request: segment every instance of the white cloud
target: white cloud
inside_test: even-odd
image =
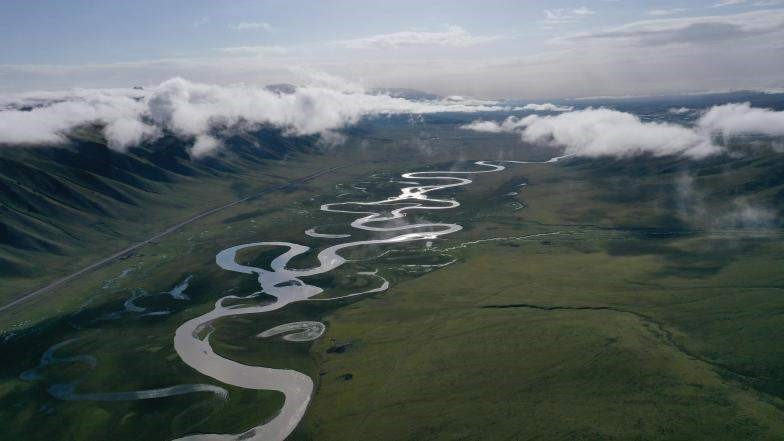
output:
[[[0,95],[0,111],[9,110],[18,110],[24,108],[36,108],[62,102],[96,99],[100,97],[107,99],[129,98],[137,100],[143,98],[145,94],[143,90],[128,88],[98,89],[92,89],[74,88],[74,89],[63,91],[36,91],[5,95]]]
[[[714,218],[714,224],[719,227],[742,228],[752,228],[756,229],[773,227],[776,223],[778,217],[775,211],[767,207],[753,204],[745,200],[739,198],[734,200],[730,210]]]
[[[272,30],[272,26],[266,22],[242,22],[230,26],[231,28],[239,31],[252,30],[263,30],[268,32]]]
[[[501,37],[495,36],[474,36],[461,27],[457,26],[448,26],[447,31],[439,32],[405,31],[371,36],[362,38],[342,40],[335,43],[340,46],[351,49],[391,49],[412,46],[435,46],[468,47],[496,40]]]
[[[760,134],[770,136],[784,136],[784,111],[778,111],[762,108],[754,108],[748,103],[734,103],[711,107],[698,121],[698,127],[709,132],[727,137],[745,134]]]
[[[547,9],[543,11],[546,18],[540,22],[546,25],[555,25],[573,23],[578,21],[585,16],[594,15],[595,11],[591,10],[586,7],[579,7],[581,8],[571,9],[560,8],[554,9]]]
[[[632,44],[642,46],[651,46],[688,43],[695,44],[708,44],[750,37],[759,37],[784,32],[784,10],[767,10],[728,15],[657,19],[633,22],[622,26],[602,31],[590,32],[553,40],[555,41],[573,41],[614,42],[625,45]]]
[[[678,115],[682,115],[690,112],[692,110],[690,109],[685,107],[681,107],[677,108],[673,107],[668,109],[668,113]]]
[[[28,94],[22,96],[16,101],[6,98],[2,100],[11,109],[0,111],[0,144],[34,145],[41,144],[59,144],[65,142],[67,132],[76,127],[90,123],[100,123],[105,125],[104,132],[111,147],[117,150],[123,150],[129,146],[158,135],[157,129],[142,122],[139,118],[144,108],[144,104],[136,99],[135,94],[126,90],[127,96],[116,91],[82,90],[69,93],[44,93],[39,100]],[[42,104],[48,98],[56,98],[55,103],[48,105]],[[38,106],[28,111],[15,108],[32,105]]]
[[[112,148],[119,151],[124,151],[128,148],[140,144],[145,141],[154,139],[160,136],[160,131],[157,127],[146,124],[135,117],[124,117],[108,121],[103,129],[104,133]]]
[[[678,14],[686,11],[688,9],[682,8],[673,8],[669,9],[657,9],[649,10],[645,13],[652,16],[666,16]]]
[[[576,15],[594,15],[595,11],[588,9],[589,8],[583,6],[572,10],[572,13]]]
[[[198,28],[206,25],[210,23],[210,19],[207,17],[203,17],[201,18],[196,20],[192,23],[193,27]]]
[[[461,126],[462,129],[489,133],[493,133],[514,132],[515,128],[514,123],[517,121],[509,118],[500,124],[494,121],[487,121],[477,120],[465,125]]]
[[[746,0],[721,0],[712,5],[714,6],[712,7],[718,7],[731,6],[738,5],[746,3]]]
[[[708,137],[683,126],[664,123],[644,123],[636,115],[603,108],[575,111],[553,116],[543,116],[533,115],[522,118],[510,117],[493,129],[490,125],[481,125],[477,122],[463,127],[474,131],[478,127],[484,131],[491,131],[519,133],[524,141],[534,143],[542,143],[565,148],[565,154],[590,157],[607,156],[629,156],[646,153],[658,156],[677,154],[698,158],[718,152],[720,148],[714,145]]]
[[[196,157],[202,157],[210,154],[218,149],[221,145],[219,140],[212,136],[203,134],[198,134],[200,135],[196,135],[195,140],[191,149],[190,148],[190,153]]]
[[[153,139],[164,130],[194,143],[190,152],[196,156],[208,154],[221,146],[217,133],[223,130],[245,130],[261,125],[270,125],[280,128],[288,135],[320,135],[331,142],[339,138],[334,131],[355,123],[365,116],[380,115],[509,110],[496,105],[477,104],[468,100],[458,101],[416,102],[390,96],[364,93],[355,85],[345,82],[341,85],[335,77],[323,75],[316,77],[315,83],[337,85],[331,88],[317,85],[299,87],[292,94],[278,94],[262,88],[242,85],[224,86],[195,83],[177,77],[148,90],[81,90],[63,93],[28,94],[0,99],[6,110],[0,111],[0,145],[49,145],[66,143],[68,132],[81,125],[97,123],[103,125],[103,133],[112,148],[121,151],[146,140]],[[20,110],[31,103],[40,106],[29,110]],[[54,97],[58,102],[45,101]]]
[[[522,107],[522,110],[540,111],[551,112],[563,112],[570,111],[574,108],[570,106],[560,106],[550,103],[546,103],[540,104],[530,103]]]
[[[734,103],[713,107],[703,114],[693,128],[670,123],[644,122],[632,114],[604,108],[592,108],[550,116],[531,115],[521,118],[512,116],[500,123],[492,121],[475,121],[460,128],[491,133],[519,133],[525,142],[542,143],[565,148],[566,154],[594,157],[599,156],[628,156],[645,153],[657,156],[670,155],[681,155],[698,158],[722,152],[723,148],[712,142],[715,136],[729,137],[744,134],[758,134],[772,136],[784,136],[784,111],[750,107],[750,103]],[[687,113],[689,108],[670,109],[671,113]]]
[[[517,123],[524,128],[522,135],[527,142],[548,142],[566,147],[566,154],[574,154],[582,156],[601,156],[605,155],[628,156],[643,153],[650,153],[657,156],[673,154],[682,154],[694,157],[701,157],[717,152],[718,148],[706,138],[685,127],[663,123],[643,123],[635,115],[608,109],[590,109],[581,111],[565,113],[557,116],[542,117],[534,115],[525,118]]]
[[[460,104],[472,106],[498,106],[498,101],[474,98],[457,95],[450,95],[443,99],[442,102],[453,104]]]
[[[220,48],[219,51],[225,54],[232,55],[260,56],[277,55],[282,55],[287,53],[286,47],[278,46],[238,46],[234,47],[228,47]]]
[[[778,217],[776,211],[762,205],[757,204],[743,197],[738,197],[727,201],[719,207],[706,203],[708,195],[696,185],[694,177],[687,174],[682,174],[674,180],[675,186],[674,199],[678,215],[683,219],[700,226],[710,228],[757,229],[774,227],[777,223]]]
[[[292,72],[300,78],[306,84],[313,87],[323,88],[348,93],[352,93],[360,94],[365,92],[364,86],[356,82],[350,81],[342,77],[317,70],[302,67],[292,68]]]

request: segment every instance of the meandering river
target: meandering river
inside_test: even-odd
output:
[[[182,361],[201,373],[223,383],[243,388],[280,391],[285,397],[284,405],[273,419],[239,434],[200,434],[183,437],[179,440],[246,440],[265,441],[284,440],[295,428],[306,412],[313,390],[313,382],[309,376],[293,370],[277,369],[241,364],[216,354],[210,344],[210,324],[223,317],[265,313],[280,309],[293,302],[310,301],[327,301],[336,299],[313,299],[323,292],[322,288],[304,282],[302,278],[328,272],[344,264],[347,260],[339,255],[340,250],[367,245],[389,244],[434,239],[461,230],[462,226],[452,223],[412,223],[388,225],[416,210],[445,210],[460,206],[457,200],[431,197],[430,193],[445,189],[467,185],[473,181],[465,176],[503,171],[505,167],[501,163],[532,164],[524,161],[477,161],[478,170],[409,172],[401,175],[406,185],[398,195],[372,202],[346,201],[321,205],[321,211],[359,215],[350,224],[354,229],[397,234],[383,239],[348,241],[327,247],[317,253],[318,265],[308,268],[292,268],[288,266],[291,259],[308,252],[310,247],[288,242],[255,242],[234,246],[217,253],[216,262],[223,269],[240,273],[257,275],[261,291],[275,298],[273,303],[255,306],[224,306],[225,301],[242,297],[231,295],[219,299],[210,312],[186,321],[175,331],[174,346]],[[316,339],[324,333],[324,325],[317,322],[296,322],[277,326],[261,333],[262,338],[285,333],[284,339],[291,341],[303,341]],[[263,246],[283,247],[287,249],[272,261],[269,270],[243,265],[236,261],[237,253],[244,249]],[[374,272],[364,272],[360,274],[378,277],[381,284],[376,288],[339,297],[343,298],[385,291],[390,284]],[[313,237],[337,239],[351,237],[347,234],[320,234],[309,228],[306,234]],[[557,157],[546,162],[555,162],[563,157]]]

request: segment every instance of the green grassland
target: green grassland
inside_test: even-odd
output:
[[[355,272],[378,269],[392,284],[387,292],[347,301],[293,304],[275,313],[221,319],[211,339],[217,353],[244,363],[300,370],[315,379],[317,389],[307,415],[291,438],[301,440],[657,440],[782,439],[784,432],[784,349],[780,344],[784,320],[784,243],[779,225],[749,226],[714,222],[733,208],[734,199],[775,207],[783,187],[773,177],[783,161],[777,153],[760,153],[747,158],[696,162],[669,158],[570,160],[556,164],[509,165],[504,172],[477,175],[471,185],[441,192],[462,202],[457,209],[415,214],[415,218],[460,223],[465,229],[435,242],[430,249],[418,242],[392,247],[364,247],[348,250],[343,256],[358,260],[308,282],[327,288],[324,296],[335,296],[376,286]],[[299,153],[284,163],[272,161],[224,186],[217,178],[178,187],[184,218],[203,194],[204,206],[233,197],[263,186],[330,166],[351,165],[313,181],[234,206],[189,225],[151,245],[0,316],[0,347],[7,361],[0,366],[0,439],[165,439],[197,432],[238,433],[277,413],[282,395],[228,387],[228,401],[203,393],[151,400],[109,402],[56,400],[46,391],[52,384],[73,383],[78,392],[128,391],[192,383],[217,384],[180,362],[171,344],[174,331],[183,321],[209,310],[216,299],[229,293],[249,293],[259,289],[254,277],[222,270],[213,263],[216,251],[249,241],[290,241],[318,248],[333,242],[304,236],[305,229],[367,237],[346,226],[353,216],[319,212],[320,204],[341,199],[376,200],[396,193],[399,185],[387,182],[403,171],[472,167],[467,161],[498,158],[544,160],[553,152],[520,144],[514,136],[465,133],[448,121],[415,128],[381,124],[354,128],[347,144],[330,150]],[[328,326],[325,335],[311,344],[258,339],[256,334],[275,325],[299,320],[320,320]],[[25,382],[18,375],[36,366],[47,347],[75,337],[57,356],[93,355],[97,364],[61,363],[36,370],[40,379]],[[276,253],[261,247],[239,255],[241,261],[264,267]],[[126,310],[124,303],[142,290],[150,295],[137,298],[135,304],[166,315],[146,316]],[[186,302],[163,294],[192,274]],[[174,210],[150,217],[150,231],[176,219]],[[111,242],[80,256],[81,261],[111,252]],[[451,261],[455,263],[431,271],[405,265]],[[683,209],[683,200],[699,201],[700,211]],[[312,253],[291,263],[302,267],[314,262]],[[682,176],[690,177],[691,194],[683,196]]]
[[[514,166],[504,173],[483,176],[461,194],[463,222],[472,227],[448,239],[442,248],[488,237],[517,237],[549,231],[558,235],[472,244],[449,251],[459,259],[458,263],[394,286],[389,292],[328,315],[328,338],[353,343],[345,353],[326,353],[331,340],[321,339],[312,351],[322,366],[320,387],[308,417],[304,439],[474,440],[583,439],[778,439],[784,436],[784,352],[777,343],[783,336],[784,243],[778,229],[747,231],[712,229],[675,218],[667,206],[669,179],[641,174],[632,185],[601,185],[583,165],[566,163],[559,166]],[[513,211],[499,201],[517,175],[529,183],[518,195],[527,208]],[[639,192],[639,186],[654,188],[654,195],[635,205],[616,202],[626,191]]]

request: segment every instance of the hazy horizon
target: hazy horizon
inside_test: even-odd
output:
[[[79,88],[126,87],[157,84],[176,76],[202,83],[264,85],[274,83],[293,83],[312,72],[324,72],[366,87],[411,88],[444,95],[461,95],[493,99],[556,99],[607,96],[662,95],[712,91],[781,89],[784,85],[780,75],[784,68],[784,1],[619,1],[578,2],[559,0],[545,4],[502,1],[418,4],[413,1],[374,6],[354,1],[292,4],[273,1],[224,2],[216,9],[213,2],[101,2],[7,1],[0,5],[0,25],[6,32],[6,50],[0,56],[0,93]]]

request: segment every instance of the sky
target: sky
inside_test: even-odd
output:
[[[175,76],[202,83],[260,85],[283,82],[298,84],[317,73],[330,74],[367,87],[408,87],[441,94],[494,99],[550,99],[598,96],[643,95],[743,89],[781,89],[784,83],[784,0],[634,1],[630,0],[480,1],[284,1],[272,0],[84,1],[4,0],[0,5],[0,93],[77,88],[127,87],[157,85]]]

